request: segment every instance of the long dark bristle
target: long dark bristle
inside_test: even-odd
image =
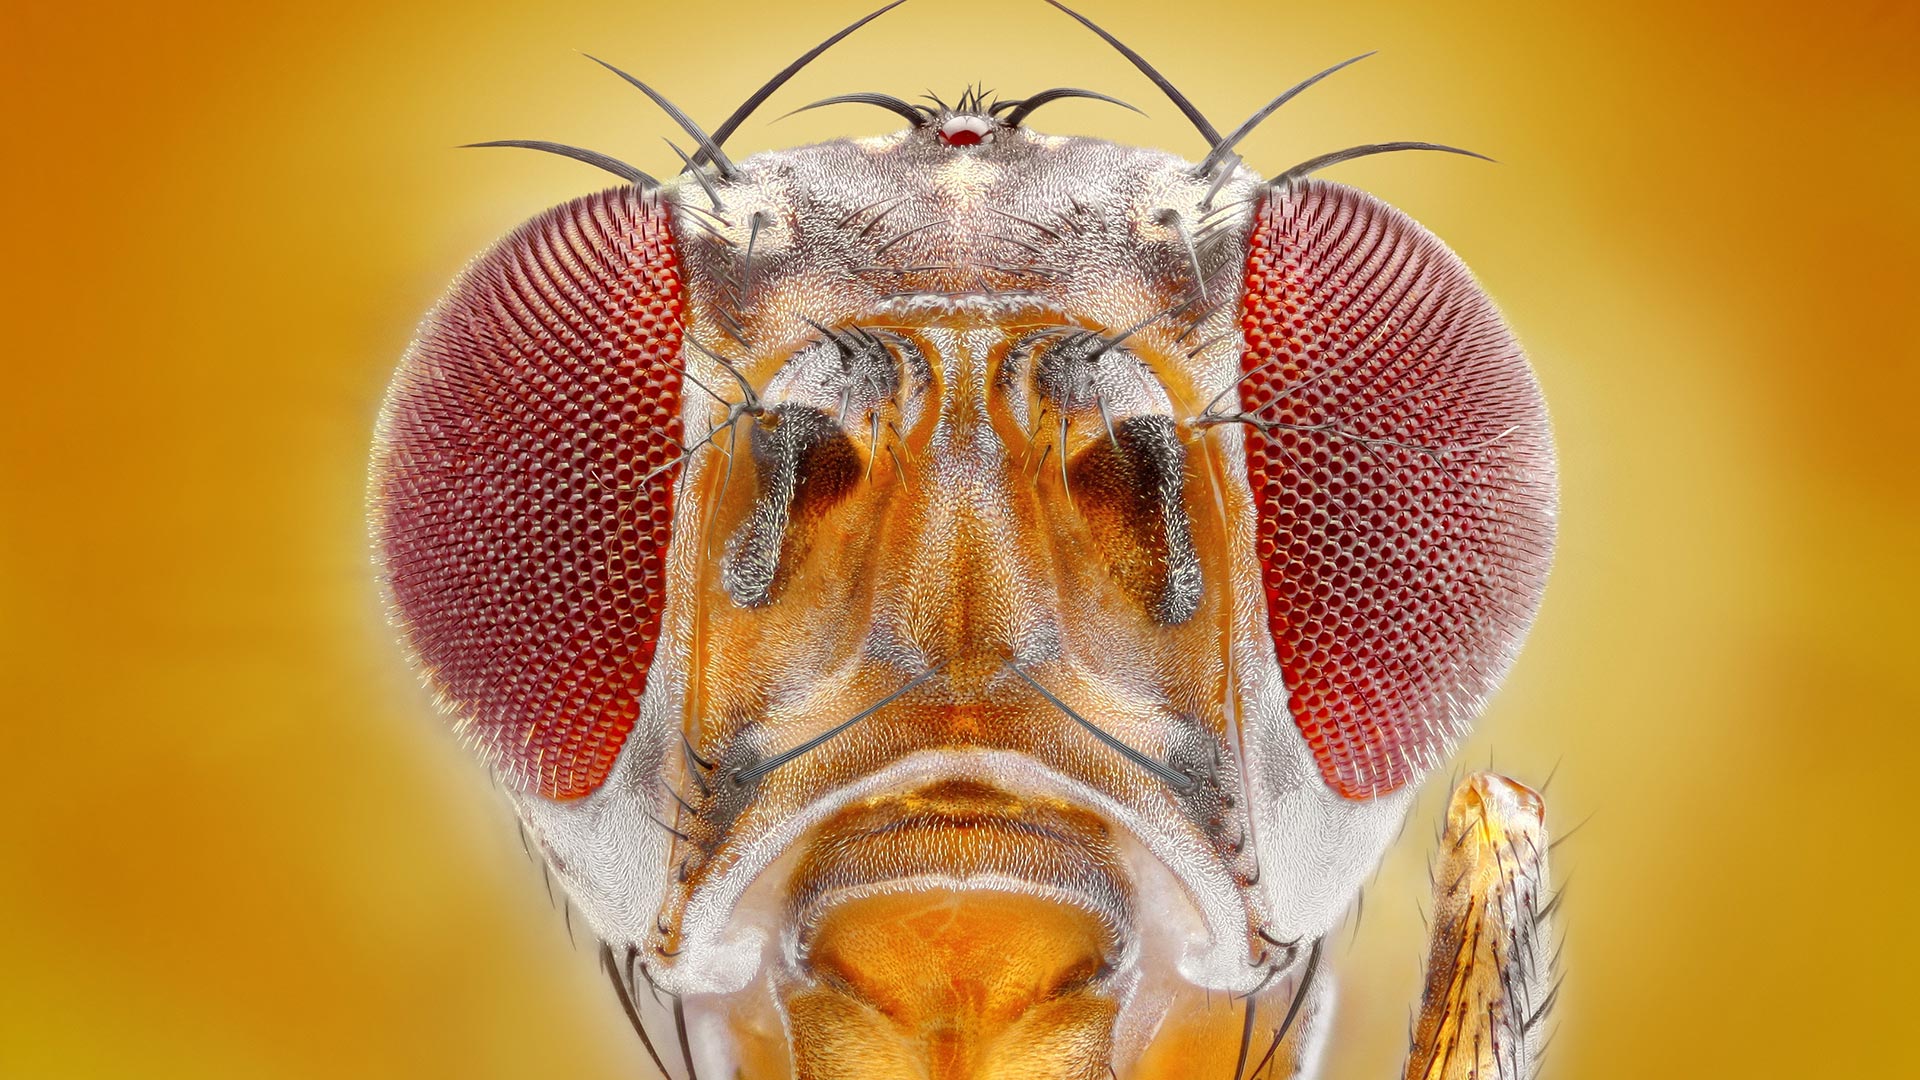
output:
[[[749,236],[745,247],[739,281],[738,294],[744,298],[751,286],[751,273],[754,253],[760,232],[769,219],[763,212],[756,210],[749,216]]]
[[[933,119],[933,112],[925,107],[913,104],[893,96],[879,93],[851,93],[823,99],[793,110],[780,118],[826,106],[851,103],[872,105],[883,108],[906,119],[917,128],[927,126]]]
[[[560,143],[538,140],[495,140],[462,145],[461,148],[494,147],[522,148],[552,154],[594,166],[621,178],[634,186],[646,189],[656,188],[660,182],[642,170],[603,153]]]
[[[648,1034],[631,994],[630,988],[621,976],[618,965],[609,946],[603,943],[600,948],[602,965],[614,987],[623,1010],[649,1056],[664,1078],[671,1076]]]
[[[715,187],[703,168],[695,165],[689,155],[669,139],[663,139],[683,163],[683,167],[692,174],[712,203],[714,213],[719,214],[725,212],[725,207]]]
[[[1145,116],[1141,110],[1122,100],[1090,90],[1063,87],[1046,90],[1022,99],[995,103],[991,111],[997,113],[1004,109],[1012,109],[1003,120],[1010,126],[1018,127],[1035,109],[1054,101],[1071,98],[1093,99],[1113,104]]]
[[[1142,753],[1075,711],[1030,676],[1016,664],[1009,661],[1006,666],[1058,710],[1123,757],[1177,790],[1186,791],[1192,788],[1195,782],[1192,778]]]
[[[733,774],[732,781],[737,787],[752,783],[784,765],[808,753],[848,730],[914,689],[944,669],[945,663],[937,663],[870,706],[825,732],[752,767],[739,770]]]
[[[828,49],[866,24],[905,2],[905,0],[895,0],[850,24],[798,58],[771,78],[758,90],[739,106],[713,133],[712,141],[717,146],[723,144],[754,111],[791,78]],[[697,165],[706,158],[706,150],[703,146],[693,157]]]
[[[1438,151],[1471,157],[1491,162],[1495,160],[1483,154],[1447,145],[1412,141],[1400,141],[1356,146],[1314,157],[1294,166],[1273,179],[1270,184],[1283,185],[1303,178],[1326,167],[1363,157],[1401,151]]]
[[[677,106],[645,83],[617,67],[588,53],[587,58],[604,67],[644,93],[664,111],[690,136],[696,140],[723,177],[733,179],[739,177],[739,170],[724,153],[710,135]]]
[[[1296,84],[1275,98],[1251,116],[1238,128],[1219,142],[1195,170],[1196,175],[1206,175],[1243,139],[1277,110],[1300,93],[1333,74],[1374,54],[1369,51],[1334,65]]]
[[[1256,1076],[1265,1069],[1294,1024],[1310,990],[1321,962],[1323,947],[1323,939],[1316,938],[1309,955],[1303,975],[1292,996],[1288,1009],[1274,1035],[1269,1047],[1253,1072]]]
[[[677,1036],[688,1080],[698,1080],[698,1075],[692,1059],[690,1038],[685,1014],[684,1001],[678,996],[674,996],[672,1002],[672,1012],[676,1027]]]
[[[1088,28],[1117,50],[1154,83],[1185,115],[1211,147],[1221,141],[1220,133],[1174,85],[1138,53],[1090,20],[1055,0],[1046,1]]]

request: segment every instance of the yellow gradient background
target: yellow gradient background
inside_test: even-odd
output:
[[[345,3],[21,6],[0,13],[5,258],[0,260],[0,656],[8,826],[0,832],[0,1076],[643,1077],[643,1058],[585,948],[573,952],[499,796],[441,727],[381,626],[361,519],[363,464],[378,395],[415,322],[466,259],[522,218],[604,182],[584,167],[527,153],[451,149],[479,138],[542,137],[591,145],[668,174],[670,122],[573,50],[593,51],[642,75],[707,123],[866,4]],[[1090,14],[1147,53],[1224,128],[1303,75],[1368,48],[1382,52],[1292,103],[1245,143],[1247,159],[1270,174],[1323,149],[1415,137],[1476,147],[1503,164],[1401,154],[1335,170],[1427,222],[1472,264],[1529,345],[1556,419],[1565,490],[1561,552],[1541,619],[1514,675],[1462,755],[1550,788],[1553,826],[1591,822],[1561,848],[1568,976],[1549,1077],[1920,1076],[1915,1010],[1916,571],[1916,257],[1920,257],[1920,13],[1909,3],[1618,6],[1085,1]],[[1040,2],[916,0],[853,37],[785,89],[733,141],[741,153],[891,126],[876,109],[829,109],[770,124],[783,111],[836,92],[1087,86],[1124,96],[1153,115],[1064,101],[1036,115],[1041,128],[1200,152],[1173,108],[1107,47]],[[1344,991],[1330,1076],[1393,1076],[1418,982],[1424,866],[1442,792],[1430,789],[1334,956]]]

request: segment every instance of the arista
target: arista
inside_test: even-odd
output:
[[[1526,358],[1495,306],[1453,252],[1399,210],[1312,174],[1352,157],[1440,145],[1386,142],[1323,155],[1263,181],[1233,153],[1239,140],[1322,71],[1223,136],[1142,57],[1075,13],[1167,93],[1209,144],[1203,160],[1029,128],[1032,113],[1081,89],[920,104],[873,92],[829,98],[893,111],[904,129],[731,160],[724,139],[802,66],[883,8],[796,60],[711,134],[630,74],[697,144],[668,182],[596,151],[509,140],[604,168],[623,183],[539,214],[478,258],[431,313],[392,381],[373,450],[370,514],[383,582],[407,650],[465,742],[499,775],[537,855],[589,930],[651,1064],[669,1078],[1272,1078],[1315,1074],[1335,1001],[1322,946],[1403,824],[1418,784],[1446,760],[1510,665],[1538,606],[1553,549],[1557,482],[1547,414]],[[1546,838],[1541,797],[1514,780],[1477,772],[1455,790],[1435,866],[1431,950],[1407,1077],[1531,1077],[1553,996]]]

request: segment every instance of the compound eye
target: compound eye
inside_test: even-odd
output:
[[[1256,213],[1247,265],[1241,395],[1249,481],[1257,515],[1256,547],[1268,606],[1268,622],[1293,716],[1329,787],[1351,799],[1394,791],[1430,769],[1464,732],[1508,666],[1540,600],[1554,538],[1556,469],[1542,400],[1524,355],[1492,303],[1456,256],[1408,217],[1364,193],[1313,180],[1269,193]]]
[[[425,676],[469,742],[519,790],[562,800],[584,796],[602,784],[636,719],[660,630],[680,438],[683,299],[667,212],[654,198],[625,188],[568,203],[529,222],[490,250],[460,278],[409,351],[388,393],[374,456],[371,502],[376,540],[398,622]]]

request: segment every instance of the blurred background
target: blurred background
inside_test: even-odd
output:
[[[639,74],[712,126],[768,75],[871,4],[366,3],[9,6],[0,16],[6,140],[0,474],[0,680],[12,825],[0,832],[0,1075],[24,1077],[644,1076],[644,1058],[586,948],[573,952],[499,796],[443,729],[382,625],[362,518],[364,463],[378,397],[417,320],[465,261],[525,216],[604,184],[591,169],[529,153],[452,149],[481,138],[547,138],[593,146],[667,175],[669,120],[574,50],[592,51]],[[1568,973],[1549,1077],[1920,1075],[1912,1022],[1920,941],[1912,916],[1916,691],[1916,263],[1920,248],[1920,12],[1912,3],[1536,5],[1085,1],[1086,12],[1146,53],[1224,129],[1305,74],[1369,48],[1381,54],[1303,95],[1242,146],[1269,175],[1322,150],[1396,137],[1464,144],[1503,163],[1395,154],[1331,172],[1410,211],[1459,251],[1502,305],[1531,351],[1557,424],[1565,498],[1560,556],[1536,632],[1462,759],[1544,782],[1555,829],[1587,824],[1559,849]],[[1133,100],[1150,120],[1092,102],[1050,105],[1041,127],[1200,154],[1199,138],[1120,56],[1039,0],[917,1],[874,23],[799,76],[731,141],[739,153],[889,128],[870,108],[777,115],[835,92],[1091,87]],[[1427,852],[1444,792],[1429,789],[1334,955],[1343,992],[1330,1076],[1395,1076],[1418,983]]]

